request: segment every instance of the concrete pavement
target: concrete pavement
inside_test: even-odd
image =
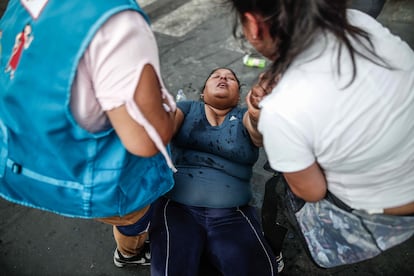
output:
[[[0,199],[0,276],[5,275],[149,275],[149,267],[132,267],[121,269],[115,267],[112,262],[112,255],[115,247],[110,226],[94,221],[68,218],[45,212],[16,205]],[[197,99],[200,88],[209,72],[215,67],[226,66],[235,70],[244,84],[243,94],[247,92],[261,70],[243,66],[242,61],[243,53],[236,42],[231,36],[232,16],[228,10],[209,0],[160,0],[145,2],[144,7],[152,21],[159,47],[162,72],[166,85],[172,93],[183,87],[190,99]],[[285,259],[284,275],[414,275],[414,238],[402,245],[398,246],[371,260],[353,265],[327,270],[316,267],[306,254],[295,233],[281,213],[279,222],[289,228],[283,251]],[[378,19],[410,44],[414,49],[414,0],[388,0]],[[260,209],[264,188],[264,183],[271,175],[262,168],[266,160],[263,150],[259,160],[255,165],[253,178],[254,198],[252,203]],[[8,1],[0,0],[0,15]],[[197,8],[203,7],[202,14]]]

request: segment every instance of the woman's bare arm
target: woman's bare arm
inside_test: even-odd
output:
[[[258,121],[260,114],[260,110],[252,105],[250,101],[251,96],[250,98],[252,92],[251,91],[247,94],[246,99],[246,103],[248,108],[246,112],[243,117],[243,123],[246,128],[248,131],[253,144],[259,147],[263,146],[263,138],[260,132],[258,131],[257,127]]]
[[[159,134],[165,146],[169,142],[173,134],[174,126],[174,112],[166,112],[163,106],[163,101],[161,90],[161,86],[156,73],[151,65],[146,64],[143,68],[140,79],[137,85],[134,96],[135,102],[141,111],[143,115]],[[114,128],[127,150],[133,154],[141,156],[151,156],[157,154],[158,150],[146,131],[143,126],[134,121],[128,113],[125,104],[119,107],[106,112]]]
[[[297,172],[283,173],[284,176],[290,188],[295,195],[301,198],[306,201],[313,202],[319,201],[325,197],[327,190],[327,185],[325,177],[322,171],[316,162],[309,167],[303,170]]]
[[[175,135],[177,133],[181,126],[184,120],[184,115],[182,111],[177,107],[174,118],[174,126],[173,135]]]

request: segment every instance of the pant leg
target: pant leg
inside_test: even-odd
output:
[[[120,232],[116,226],[113,226],[113,234],[117,245],[117,249],[125,256],[133,256],[138,254],[143,246],[146,239],[147,241],[148,238],[148,232],[144,232],[135,236],[128,236],[124,235]]]
[[[203,229],[194,219],[190,212],[187,211],[185,206],[174,202],[165,198],[160,198],[154,205],[154,209],[149,232],[151,244],[151,276],[167,275],[172,276],[194,276],[198,274],[199,265],[205,241],[205,234]]]
[[[236,275],[240,276],[245,275],[259,275],[263,276],[267,275],[271,276],[277,274],[276,258],[274,254],[271,250],[262,233],[254,207],[245,206],[245,207],[226,209],[227,211],[211,221],[208,226],[208,246],[207,250],[214,265],[225,275]]]
[[[283,177],[281,174],[277,173],[267,181],[266,180],[265,189],[261,211],[261,223],[265,238],[275,255],[279,255],[282,250],[284,239],[288,229],[285,227],[277,223],[277,217],[280,212],[279,207],[280,203],[280,199],[276,191],[276,187],[279,183],[281,186]]]
[[[143,246],[146,239],[148,238],[147,227],[143,226],[142,230],[138,230],[136,234],[130,234],[126,235],[120,232],[117,226],[122,226],[126,227],[135,225],[144,217],[145,217],[150,209],[150,206],[147,207],[121,217],[117,216],[107,218],[97,219],[100,221],[109,224],[113,225],[113,232],[114,238],[116,242],[118,250],[125,256],[132,256],[138,254],[140,250]]]

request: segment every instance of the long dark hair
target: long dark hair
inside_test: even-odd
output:
[[[357,69],[354,56],[359,55],[368,60],[380,66],[388,67],[385,61],[378,56],[375,52],[375,48],[368,33],[361,29],[350,24],[347,20],[346,10],[348,4],[348,0],[226,0],[231,5],[238,15],[235,19],[233,30],[233,34],[237,36],[239,19],[242,24],[245,20],[243,14],[246,12],[260,14],[268,25],[270,34],[275,40],[276,45],[274,54],[278,57],[265,76],[270,79],[274,79],[285,72],[294,59],[311,44],[316,35],[321,32],[334,34],[338,41],[338,54],[337,58],[338,64],[337,70],[340,75],[341,71],[340,59],[343,46],[347,50],[352,61],[353,71],[352,77],[348,85],[353,82],[357,73]],[[352,39],[359,43],[363,46],[365,54],[355,49],[351,42]]]

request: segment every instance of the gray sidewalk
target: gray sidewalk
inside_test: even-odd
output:
[[[149,267],[131,267],[120,269],[115,267],[112,262],[113,251],[115,247],[110,226],[95,221],[69,218],[13,204],[0,198],[0,276],[5,275],[149,275]],[[176,37],[156,32],[160,55],[162,72],[165,84],[174,95],[179,88],[185,88],[189,98],[197,100],[200,88],[209,72],[215,67],[226,66],[235,70],[245,85],[243,91],[244,95],[262,70],[243,66],[242,61],[243,53],[234,49],[236,42],[231,38],[232,16],[225,8],[216,5],[209,10],[209,18],[183,36]],[[414,275],[414,237],[402,245],[398,246],[371,260],[357,264],[327,270],[316,267],[306,254],[296,234],[290,227],[286,219],[281,215],[279,222],[289,227],[283,250],[285,265],[284,275]],[[414,0],[389,0],[378,19],[394,33],[400,36],[414,48]],[[272,175],[262,168],[267,159],[261,150],[260,160],[255,164],[253,180],[254,195],[253,204],[260,209],[263,196],[264,184]],[[158,0],[144,8],[154,22],[191,0]],[[4,10],[7,1],[0,0],[0,16]]]

